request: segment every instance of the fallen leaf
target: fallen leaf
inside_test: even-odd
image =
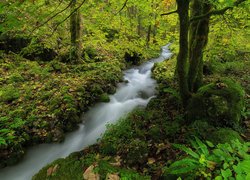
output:
[[[47,169],[47,176],[51,176],[53,172],[53,167],[49,167],[51,168]]]
[[[92,165],[88,167],[83,174],[83,178],[86,180],[100,180],[100,178],[99,174],[95,174],[94,171],[95,166],[93,165]]]
[[[110,163],[110,165],[118,167],[121,166],[121,162],[113,162],[115,163]]]
[[[47,169],[47,176],[50,176],[57,171],[58,167],[59,167],[57,163],[54,167],[49,167],[51,168]]]
[[[155,163],[156,160],[153,158],[148,158],[148,160],[147,164],[151,164]]]
[[[118,173],[114,174],[112,174],[108,173],[106,177],[107,180],[120,180],[120,176],[119,178]]]

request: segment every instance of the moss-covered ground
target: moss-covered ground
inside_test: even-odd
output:
[[[108,126],[108,129],[101,140],[96,144],[80,152],[74,153],[65,159],[61,159],[50,164],[43,168],[33,179],[62,179],[66,176],[68,180],[76,177],[82,180],[92,166],[92,173],[102,179],[107,178],[110,173],[121,179],[171,179],[175,179],[179,176],[165,176],[164,172],[164,168],[170,166],[175,160],[187,155],[174,147],[175,143],[190,145],[189,140],[198,137],[202,140],[210,140],[213,144],[224,143],[228,143],[237,138],[240,142],[249,141],[249,128],[246,124],[249,120],[249,87],[248,78],[250,75],[248,57],[244,60],[237,62],[237,70],[231,69],[234,73],[227,74],[227,63],[220,63],[220,66],[209,64],[209,67],[214,66],[214,69],[209,68],[210,74],[205,75],[205,83],[215,82],[226,77],[240,83],[245,92],[244,99],[245,102],[241,114],[240,128],[233,129],[228,127],[224,124],[217,124],[212,122],[207,119],[199,119],[195,121],[191,121],[181,107],[181,103],[177,88],[177,84],[175,80],[175,55],[172,59],[155,65],[153,69],[153,76],[158,82],[158,93],[157,97],[151,100],[146,109],[137,109],[122,119],[116,124]],[[219,75],[217,72],[219,67],[226,68]],[[54,166],[58,167],[51,176],[50,171]],[[64,168],[70,167],[70,173]],[[124,175],[124,168],[129,173]],[[91,160],[86,164],[90,157]],[[138,176],[135,176],[135,171]]]
[[[60,62],[56,60],[49,62],[43,62],[31,61],[23,58],[18,55],[12,54],[7,55],[2,52],[0,60],[0,107],[0,149],[1,167],[7,164],[17,160],[20,155],[24,153],[24,147],[27,145],[45,142],[62,141],[64,137],[64,133],[72,130],[76,128],[78,123],[81,121],[80,117],[81,113],[87,110],[92,104],[101,100],[105,93],[114,93],[116,84],[122,80],[122,66],[124,65],[114,58],[111,60],[105,60],[98,62],[87,63],[79,65],[71,65]]]

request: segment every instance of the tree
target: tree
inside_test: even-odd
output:
[[[81,57],[81,50],[80,52],[81,46],[80,38],[81,36],[81,20],[80,13],[78,9],[76,9],[77,0],[72,0],[71,7],[70,25],[71,42],[70,59],[71,62],[76,62],[76,63],[80,61]]]
[[[177,6],[177,10],[161,15],[169,15],[174,13],[178,13],[180,23],[179,44],[179,52],[177,58],[177,70],[179,89],[183,104],[184,108],[188,103],[189,99],[191,98],[193,93],[195,93],[202,84],[203,68],[203,51],[206,46],[208,41],[209,25],[209,20],[212,15],[220,15],[246,1],[247,0],[235,0],[237,1],[230,0],[223,2],[226,6],[220,9],[212,10],[212,5],[216,5],[218,2],[199,0],[176,0]],[[189,7],[191,7],[191,19],[189,16]]]

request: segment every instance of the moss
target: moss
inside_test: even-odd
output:
[[[4,147],[0,146],[0,157],[7,153],[8,155],[1,158],[0,166],[6,166],[8,159],[12,161],[12,153],[15,158],[12,147],[14,143],[22,148],[27,145],[55,141],[63,141],[65,132],[73,130],[77,128],[77,124],[81,121],[80,116],[82,112],[87,110],[92,104],[99,100],[100,94],[104,94],[115,88],[116,83],[120,81],[120,76],[122,75],[121,64],[113,60],[101,62],[78,65],[71,65],[56,61],[46,62],[40,62],[30,61],[14,54],[4,55],[0,62],[1,82],[0,93],[0,104],[1,108],[0,115],[1,118],[0,123],[1,129],[8,130],[4,133],[0,133],[0,143],[7,143]],[[18,119],[22,119],[22,125]],[[5,134],[9,134],[12,136],[8,137]],[[1,119],[7,119],[5,122]],[[22,156],[18,156],[18,159]]]
[[[211,83],[200,88],[196,94],[192,98],[188,106],[188,117],[190,121],[197,120],[201,119],[206,120],[211,124],[217,126],[225,126],[232,127],[236,128],[240,126],[241,114],[242,110],[244,107],[244,90],[235,82],[229,79],[224,79],[213,83]]]
[[[159,63],[155,63],[152,71],[153,73],[153,77],[159,82],[167,82],[172,81],[175,75],[176,59],[176,57],[174,56],[169,59],[165,61]]]
[[[64,159],[59,159],[48,165],[42,169],[35,175],[34,175],[32,179],[34,180],[55,179],[66,180],[70,179],[79,180],[83,179],[83,175],[85,170],[90,166],[94,164],[95,164],[94,172],[100,175],[100,179],[106,179],[107,174],[113,174],[118,173],[119,177],[122,179],[133,179],[137,180],[144,179],[146,180],[151,179],[147,176],[143,176],[136,172],[132,170],[126,169],[121,167],[113,166],[112,163],[116,161],[113,158],[102,156],[99,154],[92,153],[86,154],[83,156],[81,156],[81,153],[77,152],[73,153],[66,158]],[[48,174],[48,173],[49,168],[50,170],[54,169],[51,174]]]
[[[0,90],[0,101],[7,102],[9,102],[19,98],[20,96],[20,92],[12,85],[6,85],[8,86],[1,87]]]
[[[215,131],[215,127],[211,126],[207,121],[201,120],[197,120],[195,121],[188,126],[188,130],[185,134],[185,135],[187,139],[189,138],[193,138],[194,136],[204,138],[202,139],[207,139],[208,135],[209,137],[211,133]]]
[[[237,139],[241,141],[242,143],[243,141],[241,137],[238,132],[235,131],[229,128],[221,128],[217,130],[216,130],[213,132],[207,135],[207,139],[215,144],[222,143],[229,143],[233,140]]]
[[[109,95],[106,93],[104,93],[100,95],[100,101],[103,102],[109,102],[110,100]]]
[[[28,46],[22,49],[21,53],[20,54],[27,59],[31,60],[35,60],[48,61],[52,60],[57,56],[56,52],[52,49],[45,47],[45,45],[41,43],[37,42],[33,43],[32,43]]]

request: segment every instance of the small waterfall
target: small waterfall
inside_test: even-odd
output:
[[[89,110],[84,116],[83,123],[79,125],[80,127],[77,131],[67,134],[65,141],[61,143],[45,144],[37,145],[28,149],[27,153],[21,162],[17,165],[5,168],[0,170],[0,180],[30,180],[34,174],[47,164],[50,163],[56,159],[66,157],[71,153],[82,149],[96,142],[105,131],[107,123],[113,123],[118,120],[123,116],[139,106],[146,106],[153,96],[154,98],[156,82],[151,77],[151,70],[155,62],[159,62],[171,57],[172,53],[168,49],[168,45],[162,47],[162,52],[160,56],[143,64],[138,67],[134,67],[124,72],[124,78],[128,82],[119,84],[117,91],[114,95],[110,95],[110,102],[106,103],[99,103]]]

